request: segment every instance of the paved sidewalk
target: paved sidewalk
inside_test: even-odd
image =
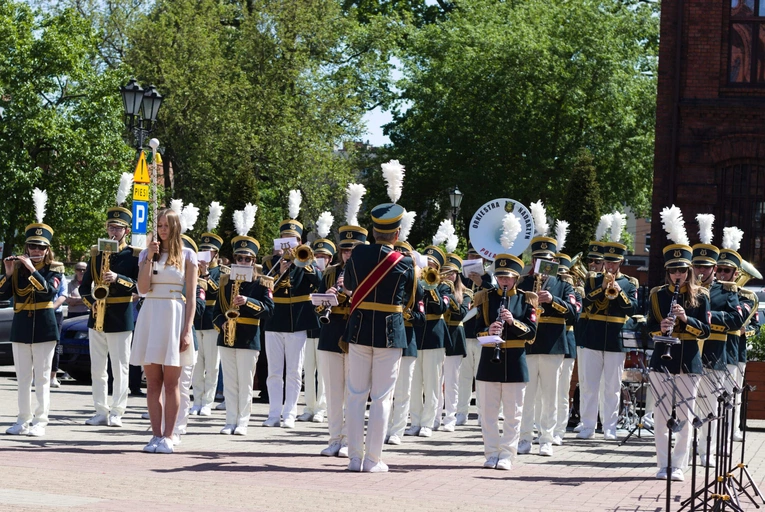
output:
[[[126,510],[183,510],[336,511],[382,510],[431,511],[633,511],[664,510],[666,482],[653,479],[656,472],[653,439],[634,440],[622,447],[602,440],[578,441],[571,432],[551,459],[533,455],[521,456],[510,472],[483,469],[481,433],[474,419],[454,433],[435,432],[432,438],[405,438],[402,446],[385,446],[384,459],[392,470],[386,474],[351,474],[344,471],[348,460],[317,455],[327,442],[326,424],[298,423],[295,430],[261,427],[268,406],[255,403],[248,437],[218,435],[224,423],[224,411],[213,411],[212,417],[191,417],[187,434],[174,455],[142,454],[141,449],[150,437],[147,420],[139,418],[145,409],[145,399],[130,398],[123,428],[85,426],[84,421],[93,414],[90,387],[67,383],[52,391],[51,421],[44,438],[0,435],[0,510]],[[16,418],[16,378],[0,369],[0,426],[3,432]],[[755,480],[762,489],[765,476],[765,432],[750,432],[747,437],[747,458]],[[673,484],[673,511],[690,493],[690,471],[684,483]],[[745,511],[755,507],[745,503]]]

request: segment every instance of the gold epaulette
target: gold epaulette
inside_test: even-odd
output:
[[[219,282],[219,290],[222,291],[229,280],[229,274],[221,274]]]
[[[260,264],[256,264],[255,267],[256,270],[259,274],[263,272],[263,266]]]
[[[64,263],[56,261],[52,261],[49,267],[50,271],[60,273],[64,274],[65,270]]]
[[[230,267],[229,267],[225,265],[219,265],[221,274],[230,274],[231,270]]]
[[[590,278],[595,278],[602,274],[594,271],[588,271],[587,277]]]
[[[725,291],[731,292],[738,293],[738,286],[733,282],[719,281],[722,287]]]
[[[634,277],[630,276],[625,276],[632,285],[636,287],[639,287],[640,285],[639,281]]]
[[[132,253],[133,257],[139,257],[139,256],[143,249],[139,247],[132,246],[128,246],[132,249]]]
[[[655,286],[657,287],[652,288],[649,295],[652,296],[657,292],[664,288],[668,286],[668,285],[664,284],[666,285]]]
[[[91,245],[90,252],[91,258],[95,258],[98,254],[99,252],[98,247],[97,245],[93,245],[92,247]]]
[[[465,289],[464,294],[466,295],[473,301],[475,293],[471,290],[469,289]]]
[[[574,288],[577,293],[582,297],[584,297],[585,293],[584,288],[581,286],[575,286]]]
[[[538,301],[538,296],[536,293],[529,291],[520,291],[524,294],[526,303],[531,304],[534,308],[538,308],[539,300]]]
[[[570,274],[564,273],[557,276],[560,280],[565,282],[574,286],[574,282],[573,278]]]
[[[198,286],[204,290],[207,291],[208,287],[208,284],[207,279],[199,277],[197,281],[198,282]]]
[[[260,285],[272,290],[274,289],[274,278],[270,276],[269,276],[262,275],[258,276],[258,282]]]
[[[475,293],[473,299],[472,303],[474,307],[479,306],[488,301],[488,294],[489,290],[483,289]]]

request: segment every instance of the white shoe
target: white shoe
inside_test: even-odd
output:
[[[280,418],[268,418],[263,422],[262,426],[265,427],[279,427],[281,423]]]
[[[553,451],[552,444],[550,443],[541,443],[539,451],[539,455],[548,457],[553,455]]]
[[[467,424],[467,415],[460,413],[459,412],[456,416],[456,426],[462,426]]]
[[[700,465],[704,467],[712,467],[712,468],[716,467],[715,460],[714,456],[709,457],[705,454],[700,454]]]
[[[45,427],[39,424],[34,424],[29,427],[27,434],[29,436],[36,437],[40,437],[45,435]]]
[[[230,424],[226,424],[220,431],[219,433],[222,434],[226,435],[230,435],[234,432],[235,426]]]
[[[502,458],[497,461],[496,468],[494,469],[501,470],[511,470],[512,468],[511,460],[508,458]]]
[[[411,426],[405,430],[404,435],[407,436],[418,436],[420,431],[420,427],[412,426]]]
[[[576,437],[579,439],[591,439],[593,438],[595,434],[595,430],[591,428],[583,428],[578,432]]]
[[[419,437],[431,437],[432,435],[432,430],[429,428],[425,427],[421,427],[418,434]]]
[[[313,420],[314,415],[310,413],[306,412],[296,417],[297,421],[304,422],[309,422]]]
[[[6,434],[11,435],[28,435],[29,431],[29,425],[26,423],[15,423],[6,430]]]
[[[651,415],[645,415],[642,419],[642,423],[644,427],[651,429],[655,428],[654,427],[654,423],[653,416]]]
[[[61,384],[59,380],[58,379],[54,377],[54,378],[50,380],[50,387],[53,388],[60,388]]]
[[[143,449],[144,452],[151,453],[155,453],[157,448],[158,443],[160,442],[161,438],[156,436],[153,436],[149,442]]]
[[[742,442],[743,440],[743,436],[741,432],[739,431],[738,431],[733,434],[732,439],[735,442]]]
[[[225,400],[215,406],[215,410],[226,410],[226,407]],[[201,415],[201,411],[200,409],[200,413]]]
[[[683,471],[679,468],[673,468],[671,473],[671,477],[670,477],[672,481],[680,481],[680,482],[684,481],[684,476]]]
[[[529,454],[531,451],[531,442],[527,440],[521,440],[518,445],[517,453],[520,454]]]
[[[655,478],[661,480],[666,480],[667,478],[667,468],[661,468],[656,474]]]
[[[346,442],[343,442],[339,451],[338,452],[337,456],[341,458],[347,458],[349,457],[348,448],[347,444],[344,443]]]
[[[242,436],[246,436],[247,434],[247,430],[248,430],[247,426],[238,426],[234,429],[233,434],[235,435]]]
[[[325,419],[325,416],[323,412],[319,412],[315,414],[314,414],[312,419],[311,421],[315,423],[323,423]]]
[[[211,416],[211,408],[208,406],[204,406],[200,408],[199,412],[199,416]]]
[[[163,454],[171,454],[174,452],[172,439],[164,437],[163,436],[157,444],[155,452]]]
[[[613,430],[604,430],[604,440],[610,441],[614,441],[617,440],[616,432]]]
[[[491,469],[495,469],[497,465],[498,461],[498,457],[490,457],[488,458],[487,458],[483,465],[483,468]]]
[[[353,472],[360,472],[362,468],[362,462],[360,458],[354,458],[351,458],[348,465],[347,470]]]
[[[195,405],[191,407],[189,411],[189,415],[199,415],[199,414],[201,407],[202,406],[199,406]]]
[[[442,423],[440,419],[436,419],[434,422],[432,429],[433,431],[437,431],[441,427]]]
[[[338,441],[333,442],[319,453],[323,456],[337,456],[341,447],[341,443]]]
[[[108,417],[103,414],[97,414],[84,422],[87,425],[95,426],[108,425]]]
[[[142,412],[141,418],[145,420],[149,420],[150,418],[150,414],[147,412],[143,413]]]
[[[370,460],[365,458],[363,462],[362,468],[362,472],[377,473],[388,472],[388,467],[383,461],[379,461],[375,463]]]
[[[121,417],[117,415],[110,415],[108,419],[108,426],[115,427],[121,427],[123,426]]]
[[[400,445],[403,443],[402,442],[401,438],[397,435],[392,435],[387,438],[386,443],[386,444],[395,445]]]
[[[285,418],[283,422],[282,427],[286,429],[294,429],[295,427],[295,420],[291,418]]]
[[[455,430],[455,425],[453,424],[442,424],[442,430],[446,432],[454,432]]]
[[[573,430],[573,431],[577,433],[581,431],[584,427],[583,423],[580,422],[580,423],[575,426]]]
[[[171,439],[174,446],[176,445],[180,445],[181,443],[181,434],[174,432]]]

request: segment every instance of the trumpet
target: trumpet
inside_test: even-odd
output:
[[[225,314],[226,320],[226,330],[224,340],[224,345],[228,347],[233,347],[235,343],[236,329],[236,322],[240,315],[239,306],[232,304],[230,308],[226,310]],[[233,303],[234,299],[239,295],[240,286],[243,281],[242,279],[236,279],[232,285],[231,296],[231,302]]]
[[[424,267],[421,272],[421,276],[424,281],[423,287],[427,290],[435,290],[441,282],[442,277],[438,270],[431,267]]]
[[[296,267],[303,268],[309,265],[313,262],[314,258],[313,252],[311,248],[308,244],[302,244],[294,249],[284,253],[280,259],[290,260]],[[278,285],[283,278],[289,274],[291,267],[290,267],[282,273],[274,282],[274,286]],[[273,267],[277,267],[276,263]]]
[[[319,313],[319,319],[320,323],[325,324],[330,323],[330,317],[332,306],[329,302],[325,302],[315,308],[318,315]],[[343,288],[340,286],[336,286],[338,299],[338,302],[344,301],[348,298],[343,292]],[[337,275],[336,283],[343,277],[344,273],[344,269]]]
[[[606,270],[603,275],[607,283],[606,287],[604,291],[605,295],[608,300],[613,300],[617,298],[619,294],[618,290],[614,287],[616,277],[615,274],[610,272]]]

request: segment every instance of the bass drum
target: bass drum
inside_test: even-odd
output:
[[[534,222],[530,211],[520,202],[507,198],[498,198],[490,201],[481,206],[474,214],[470,221],[469,238],[471,243],[480,256],[489,261],[494,261],[497,255],[503,253],[519,256],[524,252],[529,245],[534,233]],[[508,212],[514,214],[521,224],[521,231],[510,249],[505,249],[500,241],[503,229],[503,219]]]

